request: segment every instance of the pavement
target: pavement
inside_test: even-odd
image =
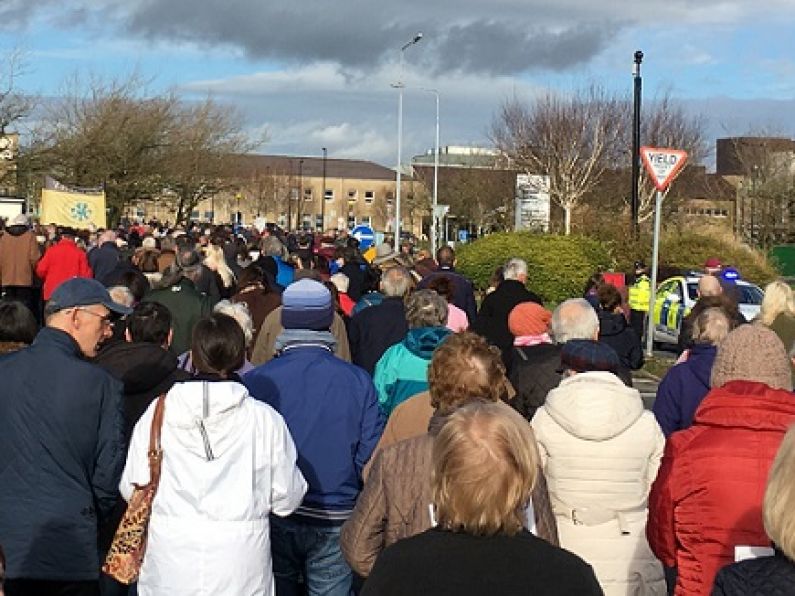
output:
[[[645,408],[650,410],[654,402],[658,385],[658,381],[649,375],[641,373],[641,374],[633,374],[633,386],[640,391]]]

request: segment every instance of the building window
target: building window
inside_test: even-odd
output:
[[[326,188],[324,192],[324,196],[325,200],[329,201],[334,199],[334,189],[330,189]]]
[[[371,218],[369,215],[365,215],[360,217],[360,224],[364,225],[371,226]]]
[[[213,211],[205,211],[204,214],[204,219],[208,221],[212,221],[213,219]]]
[[[386,194],[386,201],[388,205],[392,205],[394,196],[394,193],[391,191],[387,191]]]
[[[304,191],[304,200],[307,201],[312,201],[313,199],[313,193],[312,188],[305,188]]]
[[[290,199],[293,200],[297,200],[299,197],[300,189],[297,187],[291,187],[290,190]]]
[[[364,193],[364,197],[365,203],[370,204],[374,203],[374,195],[375,195],[374,191],[370,190],[366,190]]]
[[[347,224],[349,229],[350,229],[356,226],[356,219],[354,215],[353,214],[349,214],[347,220]]]
[[[357,198],[357,193],[356,189],[349,189],[347,193],[348,201],[349,204],[352,204],[356,202]]]
[[[190,215],[191,219],[196,220],[198,220],[200,216],[200,212],[197,210],[193,210]]]
[[[283,213],[279,215],[278,220],[278,225],[283,228],[286,226],[286,214]]]

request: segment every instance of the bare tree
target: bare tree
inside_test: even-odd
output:
[[[32,96],[21,93],[16,86],[18,78],[24,73],[24,53],[18,49],[12,49],[0,58],[0,136],[4,135],[11,126],[29,116],[36,104],[36,99]]]
[[[624,103],[598,86],[592,85],[569,96],[548,92],[526,104],[515,98],[505,101],[492,123],[491,136],[496,147],[520,170],[530,174],[544,174],[550,177],[550,198],[564,210],[564,229],[566,234],[570,234],[572,212],[596,185],[607,168],[615,164],[618,158],[619,141],[626,108]]]

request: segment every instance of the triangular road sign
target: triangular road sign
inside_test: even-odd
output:
[[[687,152],[680,150],[665,148],[642,147],[640,149],[642,160],[647,171],[658,191],[665,191],[671,182],[681,170],[684,166],[687,160]]]

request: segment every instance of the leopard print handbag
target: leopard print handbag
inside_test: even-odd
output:
[[[146,550],[147,534],[153,500],[159,484],[162,460],[162,451],[160,443],[160,437],[163,420],[165,393],[158,398],[150,432],[148,456],[150,472],[150,481],[145,485],[136,485],[124,515],[117,529],[103,566],[102,571],[121,583],[128,585],[135,582],[138,578]]]

